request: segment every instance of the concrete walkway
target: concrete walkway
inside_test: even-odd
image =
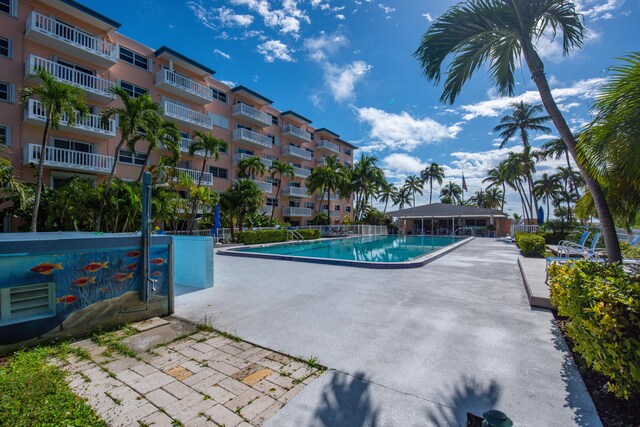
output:
[[[214,288],[180,296],[176,300],[176,315],[196,321],[209,321],[216,327],[268,348],[303,357],[317,356],[330,370],[307,387],[269,422],[267,426],[386,426],[465,425],[467,412],[479,414],[492,407],[507,413],[518,426],[601,426],[600,421],[586,389],[549,312],[530,310],[516,261],[518,253],[514,245],[487,239],[476,240],[421,268],[405,270],[374,270],[269,260],[215,257],[216,284]]]

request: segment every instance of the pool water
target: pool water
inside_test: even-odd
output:
[[[464,239],[459,237],[435,236],[365,236],[359,237],[321,240],[280,244],[265,246],[236,248],[232,250],[238,252],[277,255],[292,257],[331,259],[364,262],[393,263],[409,261],[423,256]]]

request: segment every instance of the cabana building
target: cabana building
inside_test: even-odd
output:
[[[452,235],[499,236],[504,236],[510,233],[511,221],[502,211],[470,206],[435,203],[385,213],[387,216],[393,218],[399,229],[399,234],[430,235]]]

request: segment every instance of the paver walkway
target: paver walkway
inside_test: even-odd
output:
[[[207,426],[243,427],[260,426],[321,373],[316,368],[278,353],[208,331],[199,331],[165,345],[161,344],[134,356],[129,350],[117,351],[123,343],[139,343],[146,338],[128,334],[123,331],[117,345],[99,345],[90,339],[78,342],[72,346],[84,350],[85,358],[70,357],[69,363],[62,367],[70,373],[69,379],[72,390],[86,400],[110,426],[186,426],[190,427]]]

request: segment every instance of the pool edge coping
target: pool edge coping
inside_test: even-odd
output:
[[[360,261],[342,260],[327,258],[316,258],[285,255],[267,254],[252,252],[241,252],[234,250],[240,247],[244,248],[272,246],[286,244],[291,242],[280,242],[267,244],[253,245],[242,245],[231,247],[217,249],[215,252],[221,255],[254,258],[313,263],[373,269],[398,269],[419,268],[439,258],[476,238],[473,236],[469,236],[456,243],[449,245],[418,258],[409,261],[397,262],[378,262]],[[367,236],[352,236],[355,237],[369,237]],[[326,239],[314,239],[317,241]]]

